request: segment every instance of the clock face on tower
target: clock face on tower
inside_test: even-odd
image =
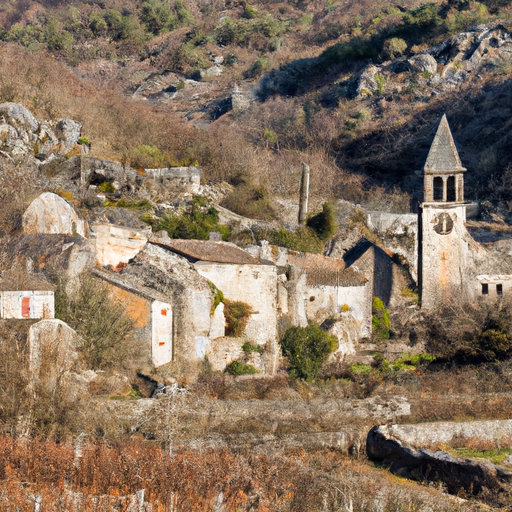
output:
[[[434,220],[435,224],[433,229],[436,233],[440,235],[446,235],[450,234],[453,229],[454,224],[452,219],[449,214],[444,212],[435,217]]]

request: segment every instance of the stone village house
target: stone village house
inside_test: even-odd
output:
[[[401,290],[408,284],[402,270],[384,249],[362,239],[339,259],[318,255],[299,253],[261,243],[245,250],[225,242],[190,240],[171,240],[168,236],[106,223],[94,223],[90,229],[67,201],[51,193],[43,193],[27,210],[23,219],[24,234],[16,238],[2,240],[0,250],[6,260],[22,253],[30,258],[31,264],[45,272],[61,272],[69,280],[76,279],[82,271],[95,267],[94,274],[108,284],[112,294],[125,304],[127,313],[133,321],[141,347],[155,366],[173,363],[187,371],[207,356],[214,369],[222,370],[231,361],[244,358],[266,373],[276,372],[279,354],[278,337],[291,325],[306,325],[311,319],[331,329],[340,339],[340,353],[351,353],[354,342],[371,334],[372,299],[378,295],[390,309],[400,304]],[[424,200],[421,205],[417,232],[418,282],[422,307],[429,309],[452,301],[497,298],[512,291],[512,249],[507,246],[489,249],[476,242],[465,228],[466,210],[463,194],[463,168],[447,122],[444,116],[439,125],[424,168]],[[1,297],[1,314],[19,318],[53,316],[53,290],[34,289],[28,291],[6,290]],[[226,336],[225,304],[216,300],[217,290],[221,290],[226,300],[247,302],[252,309],[242,338]],[[263,348],[261,353],[245,354],[241,346],[246,340]],[[406,220],[410,229],[411,220],[409,215]]]

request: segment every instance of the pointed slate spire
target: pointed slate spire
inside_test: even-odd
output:
[[[428,154],[424,169],[425,173],[451,173],[464,171],[466,170],[462,165],[456,146],[447,121],[446,114],[444,114],[440,122],[435,136]]]

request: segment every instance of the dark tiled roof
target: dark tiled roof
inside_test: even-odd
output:
[[[367,280],[363,274],[354,269],[349,269],[345,268],[345,262],[339,259],[306,253],[299,253],[293,254],[289,253],[288,262],[302,269],[306,272],[306,278],[308,286],[361,286],[365,284]]]
[[[233,264],[260,264],[259,260],[231,243],[196,240],[182,240],[174,239],[170,240],[152,239],[150,242],[193,260],[200,261]]]
[[[53,285],[34,276],[20,271],[6,271],[0,279],[0,290],[5,291],[54,291],[54,286]]]
[[[463,167],[453,138],[447,120],[446,115],[443,115],[428,154],[426,162],[423,170],[428,173],[440,173],[458,171],[466,171]]]

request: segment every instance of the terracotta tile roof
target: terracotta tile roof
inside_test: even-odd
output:
[[[306,253],[299,253],[293,254],[289,253],[288,262],[302,269],[306,272],[306,281],[309,286],[363,286],[367,281],[366,277],[360,272],[354,269],[349,268],[345,268],[345,262],[340,259]]]
[[[156,239],[152,239],[150,242],[193,260],[211,262],[231,264],[261,264],[258,259],[231,243],[197,240],[190,240],[172,239],[168,240]]]

